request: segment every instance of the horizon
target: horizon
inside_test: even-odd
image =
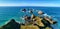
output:
[[[1,7],[60,7],[60,6],[12,6],[8,5],[10,6],[0,6]]]

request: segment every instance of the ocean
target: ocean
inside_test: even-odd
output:
[[[5,25],[8,21],[12,19],[12,18],[16,20],[16,21],[21,23],[24,22],[20,17],[21,17],[25,14],[19,10],[21,10],[25,8],[26,9],[30,9],[31,8],[35,10],[40,10],[47,14],[51,16],[53,16],[54,19],[52,19],[58,22],[58,23],[54,25],[51,26],[55,29],[60,29],[60,7],[35,7],[31,6],[27,7],[28,6],[22,7],[23,6],[19,7],[0,7],[0,26],[1,26]],[[36,13],[38,12],[34,13],[37,15]]]

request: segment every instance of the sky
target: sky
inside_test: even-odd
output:
[[[60,0],[0,0],[0,6],[51,6],[60,7]]]

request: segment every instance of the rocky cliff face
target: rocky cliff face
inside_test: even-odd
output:
[[[12,20],[5,25],[1,27],[3,28],[0,29],[20,29],[20,24],[18,23],[13,19],[10,19]]]
[[[34,29],[52,29],[52,27],[48,27],[50,25],[46,25],[47,27],[40,27],[40,26],[35,24],[33,25],[29,25],[21,24],[17,23],[14,19],[11,19],[8,23],[1,27],[0,29],[31,29],[29,28]]]

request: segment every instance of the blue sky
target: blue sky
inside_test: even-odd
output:
[[[0,0],[0,6],[53,6],[60,7],[60,0]]]

